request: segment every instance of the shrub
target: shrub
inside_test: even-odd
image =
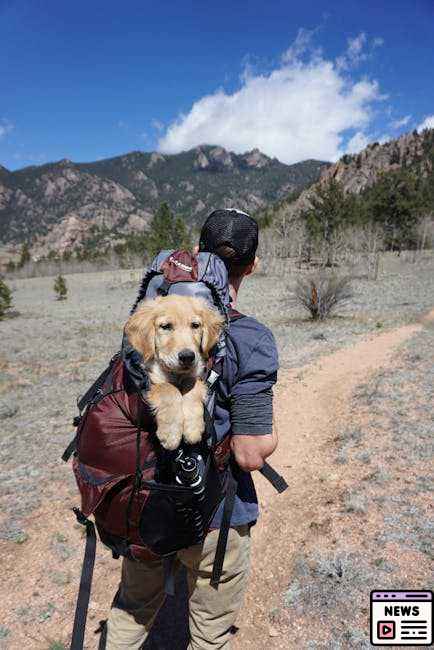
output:
[[[352,294],[350,287],[351,278],[348,276],[340,276],[328,275],[323,272],[306,277],[302,277],[297,280],[294,295],[294,301],[308,311],[314,320],[323,320],[328,317],[335,308],[344,304],[351,298]]]
[[[48,650],[67,650],[67,648],[65,644],[61,641],[60,641],[54,640],[56,641],[51,641]]]
[[[0,280],[0,320],[2,320],[6,313],[12,306],[12,294],[10,289],[1,277]]]
[[[28,243],[23,243],[21,251],[20,258],[18,262],[18,268],[22,268],[31,261],[30,249]]]
[[[57,296],[57,300],[63,300],[67,298],[67,286],[65,278],[61,275],[58,275],[54,283],[54,290]]]

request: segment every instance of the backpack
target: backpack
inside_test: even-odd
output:
[[[204,410],[205,432],[201,444],[182,447],[174,452],[164,450],[155,435],[155,422],[146,400],[146,392],[149,387],[148,379],[141,366],[141,357],[124,336],[121,349],[78,403],[79,414],[74,420],[76,435],[61,458],[66,461],[73,455],[73,470],[81,496],[81,508],[73,508],[78,521],[86,527],[87,540],[71,645],[71,650],[83,648],[84,634],[96,546],[95,525],[88,517],[93,516],[100,539],[111,550],[114,557],[123,556],[137,561],[162,557],[165,574],[165,592],[174,595],[173,561],[178,550],[202,542],[206,535],[212,518],[224,498],[224,511],[217,544],[211,584],[218,589],[237,486],[231,468],[229,436],[218,442],[214,429],[213,418],[216,389],[223,367],[230,322],[244,316],[231,309],[226,268],[221,259],[209,253],[192,254],[186,251],[161,251],[143,277],[131,314],[135,311],[142,300],[172,293],[200,297],[219,309],[226,319],[226,328],[211,357],[206,380],[208,395]],[[266,463],[262,472],[281,493],[287,486],[283,479]]]

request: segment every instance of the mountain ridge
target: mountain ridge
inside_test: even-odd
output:
[[[132,232],[141,232],[148,227],[154,212],[163,201],[167,202],[175,213],[183,215],[190,225],[199,225],[208,212],[216,207],[229,207],[233,205],[254,212],[294,191],[299,191],[318,179],[323,168],[331,163],[313,160],[287,165],[254,149],[243,154],[236,154],[216,145],[202,145],[181,153],[168,155],[157,152],[136,151],[95,162],[76,163],[66,159],[41,165],[32,165],[12,172],[0,165],[0,241],[5,245],[16,246],[27,240],[41,255],[52,249],[62,252],[81,245],[92,228],[102,229],[118,239]]]

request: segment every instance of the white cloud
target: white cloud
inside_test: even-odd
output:
[[[359,131],[348,141],[346,149],[346,153],[350,154],[354,154],[358,153],[368,145],[371,139],[364,133]]]
[[[395,120],[390,123],[390,126],[394,129],[398,129],[408,124],[411,118],[411,115],[407,115],[400,119]]]
[[[157,119],[153,119],[151,122],[151,127],[158,131],[162,131],[164,128],[164,123],[161,121]]]
[[[283,55],[281,64],[268,74],[252,73],[242,78],[239,89],[231,94],[219,89],[195,102],[188,113],[181,115],[165,131],[158,143],[160,151],[174,153],[205,143],[218,144],[238,153],[257,147],[267,155],[275,156],[287,164],[310,158],[336,160],[346,151],[345,142],[352,132],[364,132],[372,122],[375,103],[382,99],[377,82],[366,78],[359,80],[351,77],[341,69],[337,63],[326,59],[312,44],[312,32],[300,30],[295,41]],[[350,43],[353,59],[360,56],[367,37],[360,35]],[[361,141],[359,135],[354,142]]]
[[[367,39],[366,34],[363,32],[356,37],[348,39],[348,44],[347,55],[349,60],[353,65],[357,65],[361,61],[365,59],[367,55],[363,51],[366,44]]]
[[[344,54],[336,58],[336,64],[339,70],[350,70],[351,68],[355,68],[372,57],[375,50],[383,45],[384,41],[381,37],[377,37],[369,41],[366,33],[362,32],[354,37],[347,38],[347,48]]]
[[[434,113],[433,115],[427,116],[422,123],[418,125],[417,130],[419,132],[423,131],[425,129],[430,129],[434,128]]]
[[[124,129],[128,128],[128,124],[124,121],[123,120],[118,120],[117,125],[117,127],[120,129]]]
[[[319,28],[316,28],[312,30],[308,30],[304,28],[300,28],[294,41],[290,47],[284,52],[281,58],[283,63],[297,63],[305,54],[309,53],[313,59],[321,56],[322,52],[321,48],[315,47],[312,42],[315,34]]]
[[[14,128],[14,126],[9,120],[5,119],[1,119],[0,122],[0,138],[1,138],[9,134]]]

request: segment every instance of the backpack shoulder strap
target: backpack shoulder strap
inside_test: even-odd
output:
[[[151,268],[145,274],[141,282],[136,300],[132,307],[130,311],[131,316],[136,310],[139,304],[146,296],[147,289],[149,284],[153,277],[157,275],[162,275],[162,271]]]
[[[104,384],[113,370],[113,366],[120,356],[120,352],[117,352],[111,359],[108,365],[91,386],[82,397],[78,400],[77,405],[80,412],[81,413],[89,403],[93,401],[93,400]]]

